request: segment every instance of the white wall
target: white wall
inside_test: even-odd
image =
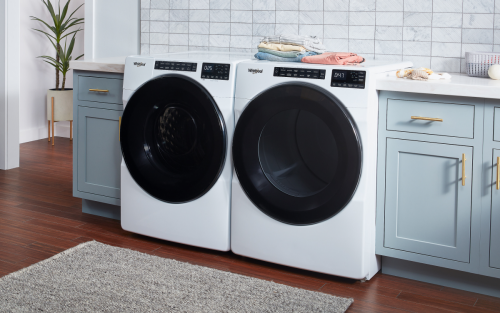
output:
[[[48,55],[55,57],[55,52],[53,47],[46,37],[42,34],[33,30],[32,28],[46,29],[41,23],[31,20],[30,16],[35,16],[46,21],[50,21],[50,15],[41,1],[29,0],[20,0],[20,13],[21,77],[20,116],[19,126],[20,126],[20,143],[41,139],[47,137],[46,93],[48,89],[55,88],[55,71],[53,67],[37,58],[37,56]],[[74,57],[84,53],[84,31],[77,34],[75,48],[73,54]],[[56,130],[56,136],[60,136],[69,137],[69,122],[59,122],[55,124]],[[67,75],[66,87],[73,88],[73,71],[69,71]],[[84,0],[72,0],[69,11],[72,11],[86,1]],[[85,5],[73,16],[76,17],[84,17]],[[53,5],[57,6],[58,0],[52,0]],[[64,5],[66,1],[62,0],[60,4]],[[62,83],[62,75],[60,75],[60,80]],[[83,29],[83,24],[79,26]]]

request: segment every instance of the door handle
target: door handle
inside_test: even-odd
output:
[[[121,122],[122,118],[120,115],[119,120],[119,141],[121,141],[121,137],[120,139],[121,135],[120,133],[121,129]]]
[[[497,170],[496,185],[496,189],[499,190],[500,188],[500,157],[497,157]]]
[[[89,89],[89,91],[96,92],[109,92],[109,90],[95,89]]]
[[[421,120],[432,121],[443,122],[443,119],[439,118],[424,117],[416,116],[411,116],[411,119],[416,120]]]
[[[465,172],[465,161],[467,160],[465,154],[462,154],[462,186],[465,186],[465,181],[466,177]]]

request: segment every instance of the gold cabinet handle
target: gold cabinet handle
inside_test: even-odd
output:
[[[462,154],[462,186],[465,186],[465,181],[466,177],[465,172],[465,161],[467,160],[465,154]]]
[[[121,141],[121,137],[120,139],[121,135],[120,133],[121,129],[121,124],[122,118],[120,115],[119,120],[119,141]]]
[[[95,89],[89,89],[89,91],[94,92],[109,92],[109,90]]]
[[[432,121],[443,122],[443,119],[439,118],[422,117],[418,116],[411,116],[411,119],[416,120],[421,120]]]
[[[500,157],[497,157],[497,171],[496,188],[498,190],[500,190]]]

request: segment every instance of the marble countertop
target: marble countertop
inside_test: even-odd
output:
[[[500,99],[500,80],[495,80],[488,78],[470,77],[465,74],[455,73],[450,73],[452,79],[446,80],[437,80],[421,81],[399,78],[395,77],[395,73],[391,73],[386,76],[377,78],[376,86],[377,90],[418,93],[470,97]]]
[[[124,73],[125,61],[126,57],[124,55],[123,57],[119,57],[105,58],[89,60],[79,60],[70,62],[70,68],[74,70],[94,71],[103,72]]]

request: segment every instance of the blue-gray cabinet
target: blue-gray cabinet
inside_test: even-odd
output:
[[[384,247],[463,262],[469,262],[472,183],[470,179],[472,170],[472,147],[388,138],[386,152],[386,183],[385,228]]]
[[[500,278],[500,169],[499,165],[500,159],[500,100],[487,100],[485,104],[484,125],[484,156],[483,160],[482,201],[483,212],[481,226],[481,264],[480,273],[489,276]]]
[[[119,123],[123,108],[122,104],[123,74],[82,71],[74,71],[74,111],[75,131],[73,151],[73,195],[83,199],[83,212],[117,218],[116,212],[108,215],[105,211],[107,207],[94,202],[116,206],[120,205],[120,165],[122,157],[119,141]]]
[[[377,218],[376,253],[383,256],[474,273],[480,273],[481,218],[482,180],[484,99],[391,92],[380,92],[379,101],[378,157],[377,174]]]

